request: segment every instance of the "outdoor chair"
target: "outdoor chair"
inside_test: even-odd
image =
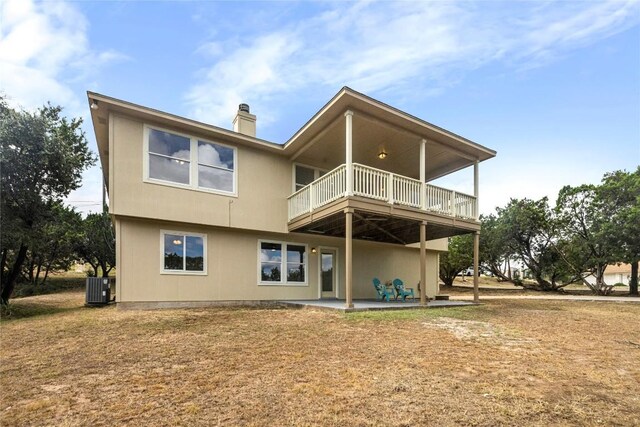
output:
[[[403,283],[402,280],[396,278],[392,282],[396,292],[396,300],[398,297],[402,297],[403,301],[407,299],[405,298],[409,296],[414,300],[415,300],[414,289],[412,288],[405,288]]]
[[[377,299],[382,301],[386,299],[389,302],[394,295],[393,290],[389,289],[383,284],[381,282],[378,278],[374,278],[373,281],[373,286],[375,287],[377,294]]]

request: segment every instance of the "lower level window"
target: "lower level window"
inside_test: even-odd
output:
[[[162,231],[163,258],[163,272],[204,273],[206,270],[205,260],[206,258],[206,235]]]
[[[261,241],[259,249],[260,262],[259,269],[260,281],[264,283],[302,284],[306,283],[307,258],[305,245],[276,242]]]

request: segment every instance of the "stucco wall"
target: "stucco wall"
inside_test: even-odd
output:
[[[338,251],[338,298],[344,298],[344,239],[293,233],[288,234],[234,230],[227,228],[197,226],[190,224],[116,217],[117,241],[117,302],[267,300],[290,299],[317,299],[319,295],[319,255],[310,253],[312,247],[335,247]],[[371,284],[372,277],[377,277],[384,281],[399,277],[411,288],[419,281],[419,253],[417,249],[388,244],[354,241],[353,250],[353,298],[375,298],[375,292]],[[287,286],[260,285],[258,278],[258,243],[260,239],[308,244],[307,286]],[[161,274],[160,230],[200,233],[207,235],[207,275],[202,276],[167,274]],[[427,295],[432,297],[437,291],[437,253],[429,250],[427,260]]]
[[[291,192],[291,163],[284,157],[246,147],[237,146],[236,168],[238,172],[237,197],[190,189],[180,188],[143,181],[143,153],[144,123],[117,115],[112,115],[110,154],[111,158],[110,209],[111,214],[200,224],[277,232],[287,232],[287,197]],[[168,127],[161,124],[146,123],[151,126]],[[211,142],[229,143],[221,139]]]

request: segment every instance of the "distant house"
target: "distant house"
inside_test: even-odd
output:
[[[629,286],[631,275],[631,264],[618,264],[608,265],[605,270],[603,278],[605,283],[608,285],[614,285],[618,283],[621,283],[627,286]],[[595,278],[592,276],[590,276],[585,279],[590,283],[595,284]]]
[[[168,306],[216,302],[334,298],[343,299],[349,308],[354,298],[376,298],[372,277],[385,281],[398,277],[414,287],[420,280],[431,298],[438,292],[438,253],[447,250],[447,236],[478,232],[479,162],[495,157],[495,151],[345,87],[283,145],[256,138],[256,118],[245,103],[240,105],[231,131],[96,93],[87,93],[112,215],[116,229],[117,303]],[[431,185],[430,181],[467,167],[474,168],[474,194],[466,194]]]

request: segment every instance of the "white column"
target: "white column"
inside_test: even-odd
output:
[[[426,287],[426,266],[427,262],[426,249],[426,230],[427,222],[423,220],[420,224],[420,303],[423,307],[427,305]]]
[[[421,194],[421,205],[422,209],[426,209],[426,140],[422,138],[420,145],[420,154],[419,158],[420,164],[420,168]]]
[[[346,188],[347,196],[353,195],[353,172],[352,149],[352,129],[353,127],[352,122],[353,112],[349,110],[344,113],[346,120],[346,136],[345,140],[346,158]]]
[[[475,163],[474,164],[474,184],[475,208],[475,216],[477,220],[479,217],[479,160],[476,159]]]

